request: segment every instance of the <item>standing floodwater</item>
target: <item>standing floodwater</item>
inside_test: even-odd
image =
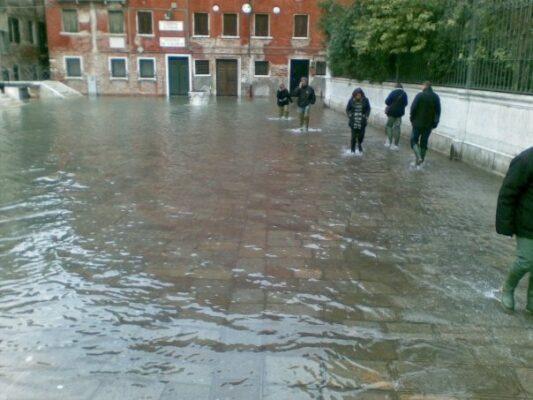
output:
[[[367,129],[364,157],[346,155],[350,132],[344,116],[315,104],[308,133],[299,133],[296,119],[276,121],[277,105],[269,100],[212,99],[208,105],[192,107],[185,100],[114,98],[36,103],[0,112],[0,399],[277,399],[512,399],[533,397],[533,320],[521,313],[526,299],[519,296],[515,315],[503,313],[494,297],[515,249],[512,241],[496,236],[493,226],[495,203],[501,179],[433,153],[422,171],[411,168],[408,145],[395,152],[383,148],[383,130]]]

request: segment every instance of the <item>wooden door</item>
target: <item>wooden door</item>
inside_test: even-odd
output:
[[[221,59],[216,61],[216,90],[218,96],[238,96],[238,65],[237,60],[229,60]]]
[[[169,95],[188,95],[189,89],[189,74],[188,57],[169,57],[168,65],[169,71],[168,70],[169,88]]]

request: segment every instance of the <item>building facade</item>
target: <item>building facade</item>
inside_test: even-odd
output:
[[[13,81],[46,79],[48,75],[48,58],[44,8],[44,0],[0,0],[0,81]]]
[[[185,95],[192,91],[209,91],[213,94],[234,96],[249,95],[272,95],[281,81],[293,89],[302,76],[308,76],[320,95],[323,89],[324,76],[326,71],[324,41],[317,26],[320,14],[317,0],[132,0],[46,0],[46,13],[52,77],[84,93],[108,95]]]

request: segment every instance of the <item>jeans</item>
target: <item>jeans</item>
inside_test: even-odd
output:
[[[394,138],[394,144],[397,145],[399,144],[400,134],[401,121],[401,117],[393,117],[389,116],[387,120],[386,127],[386,131],[389,142],[392,144]]]
[[[419,145],[421,149],[427,149],[428,145],[428,140],[432,129],[430,128],[419,128],[413,127],[411,137],[410,143],[412,149],[414,145]]]
[[[365,133],[365,129],[364,127],[360,129],[351,129],[351,153],[355,152],[356,143],[359,151],[362,152],[362,143],[364,139]]]
[[[299,107],[298,105],[298,112],[299,114],[303,114],[305,116],[309,116],[310,109],[311,105],[308,105],[304,107]]]

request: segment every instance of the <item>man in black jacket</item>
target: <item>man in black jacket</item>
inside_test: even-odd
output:
[[[297,97],[297,104],[300,123],[300,130],[303,131],[304,127],[307,132],[309,125],[309,119],[310,107],[315,103],[316,99],[315,93],[313,88],[308,84],[308,80],[306,77],[302,77],[299,86],[294,91],[292,97]]]
[[[423,83],[422,92],[417,94],[411,106],[410,113],[410,120],[412,124],[411,147],[415,153],[416,161],[417,167],[424,162],[425,157],[428,145],[428,140],[432,129],[437,128],[440,118],[441,110],[440,99],[438,95],[432,90],[431,83],[427,81]]]
[[[529,272],[529,281],[526,310],[533,313],[533,146],[521,153],[512,160],[499,192],[496,216],[496,231],[500,234],[511,236],[515,235],[517,243],[517,254],[502,288],[501,304],[508,310],[514,310],[514,291],[521,278]]]
[[[405,112],[405,108],[408,103],[408,99],[407,95],[403,89],[403,86],[399,82],[395,84],[395,88],[388,96],[385,101],[386,106],[385,111],[387,117],[386,130],[387,138],[385,144],[385,146],[397,151],[398,148],[401,130],[401,119]]]

